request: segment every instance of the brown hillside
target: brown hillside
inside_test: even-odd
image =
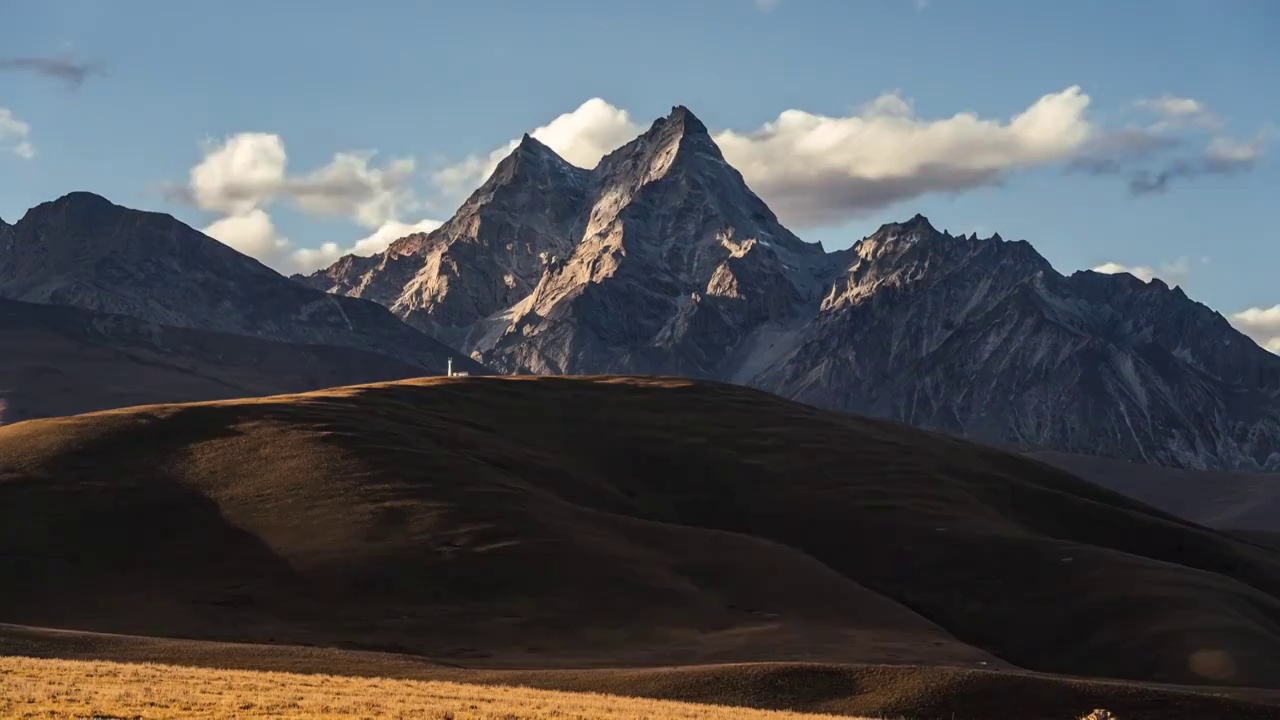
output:
[[[1036,670],[1167,681],[1280,686],[1280,556],[1161,513],[1036,462],[906,427],[824,412],[733,386],[659,379],[425,379],[255,400],[138,408],[0,427],[0,549],[0,621],[116,632],[398,650],[487,667],[771,661],[904,662],[1004,666],[995,658]]]

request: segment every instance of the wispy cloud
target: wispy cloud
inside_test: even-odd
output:
[[[1080,172],[1096,175],[1111,175],[1118,174],[1134,163],[1145,161],[1179,147],[1185,139],[1142,126],[1129,126],[1112,130],[1099,129],[1066,165],[1067,172]]]
[[[1160,117],[1161,121],[1156,125],[1169,128],[1186,127],[1218,128],[1223,125],[1223,121],[1208,109],[1204,102],[1192,98],[1173,96],[1167,94],[1158,98],[1143,98],[1134,102],[1135,106]]]
[[[1203,175],[1231,176],[1252,170],[1263,154],[1263,136],[1260,134],[1248,143],[1224,136],[1215,138],[1200,156],[1185,158],[1177,158],[1155,171],[1145,169],[1136,171],[1129,181],[1129,191],[1135,195],[1153,194],[1166,192],[1174,180],[1191,178]]]
[[[1268,135],[1264,130],[1246,142],[1224,133],[1225,122],[1200,101],[1190,98],[1166,95],[1162,97],[1135,101],[1135,106],[1157,117],[1155,121],[1145,124],[1132,124],[1121,129],[1098,132],[1067,165],[1067,171],[1126,177],[1129,192],[1134,196],[1166,193],[1175,182],[1202,176],[1230,176],[1250,172],[1263,156]],[[1213,131],[1212,137],[1198,152],[1188,147],[1203,141],[1203,131]]]
[[[101,72],[101,68],[95,64],[79,61],[69,57],[45,56],[24,56],[22,57],[0,57],[0,71],[19,72],[28,72],[64,82],[74,87],[81,86],[87,77]]]

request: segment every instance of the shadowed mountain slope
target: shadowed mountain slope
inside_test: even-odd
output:
[[[383,354],[423,368],[421,374],[443,374],[448,357],[455,357],[455,369],[484,373],[484,369],[462,354],[413,329],[376,303],[330,295],[303,287],[233,249],[164,214],[125,209],[91,193],[76,192],[32,208],[13,226],[0,229],[0,298],[73,307],[128,316],[156,324],[307,344],[332,345]]]
[[[470,378],[408,381],[254,400],[148,407],[0,427],[0,548],[0,620],[24,624],[198,638],[392,649],[492,666],[598,665],[796,660],[1004,665],[1085,675],[1230,685],[1280,686],[1280,555],[1183,521],[1034,461],[899,425],[820,411],[739,387],[679,380]]]
[[[1029,454],[1039,460],[1064,469],[1092,482],[1199,524],[1220,529],[1280,532],[1280,473],[1237,472],[1181,469],[1134,463],[1096,457],[1037,451]]]
[[[129,317],[73,308],[0,300],[0,334],[4,348],[0,355],[0,424],[30,419],[152,403],[209,400],[306,391],[346,384],[416,377],[427,373],[423,368],[394,358],[344,347],[279,342],[258,338],[159,325]]]

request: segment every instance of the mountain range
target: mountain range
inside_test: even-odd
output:
[[[1280,360],[1231,327],[1221,315],[1161,282],[1085,271],[1062,276],[1028,242],[941,233],[923,216],[888,224],[846,249],[829,252],[789,231],[722,155],[703,124],[685,107],[677,107],[633,141],[604,157],[593,170],[576,167],[527,134],[449,220],[431,233],[409,235],[373,257],[348,256],[311,276],[287,278],[168,216],[123,208],[81,191],[35,207],[13,226],[0,221],[0,298],[135,318],[151,325],[306,346],[344,348],[384,355],[396,365],[355,372],[343,361],[313,377],[344,384],[405,377],[408,366],[423,375],[442,374],[451,356],[457,369],[474,373],[589,374],[662,374],[733,382],[823,407],[887,418],[1012,449],[1058,451],[1187,469],[1280,470]],[[282,376],[280,383],[252,383],[261,392],[317,389]],[[154,399],[136,392],[111,401]],[[213,399],[200,393],[163,399]]]
[[[256,261],[166,215],[123,208],[91,193],[77,192],[30,209],[15,225],[0,227],[0,297],[24,302],[68,306],[137,318],[160,325],[233,334],[287,342],[339,346],[380,353],[421,367],[425,373],[441,373],[453,350],[405,325],[377,303],[321,293],[297,285]],[[463,369],[481,369],[468,361]]]
[[[447,223],[429,233],[407,236],[372,258],[350,256],[297,282],[328,293],[377,301],[408,323],[500,372],[544,374],[644,373],[714,379],[747,385],[827,408],[889,418],[1014,449],[1047,449],[1187,468],[1280,469],[1280,360],[1234,329],[1222,316],[1161,281],[1084,271],[1063,277],[1027,242],[940,233],[922,216],[884,226],[848,249],[830,252],[789,232],[723,156],[703,125],[687,108],[677,107],[635,140],[604,157],[592,171],[575,167],[527,134]]]
[[[947,234],[918,214],[833,253],[790,232],[727,162],[694,114],[680,107],[590,169],[577,168],[528,135],[440,229],[399,239],[374,257],[348,257],[311,276],[287,278],[167,215],[131,210],[80,191],[38,206],[0,230],[0,583],[0,643],[9,653],[243,664],[313,662],[312,671],[350,672],[362,662],[472,678],[754,704],[898,717],[1076,717],[1105,706],[1128,718],[1276,717],[1280,669],[1280,535],[1270,471],[1280,469],[1280,360],[1234,330],[1222,316],[1161,282],[1087,272],[1060,275],[1028,242]],[[451,360],[454,370],[525,378],[440,378]]]
[[[205,400],[303,391],[361,382],[443,374],[452,356],[455,369],[482,374],[486,369],[406,324],[376,303],[322,293],[302,286],[166,215],[126,209],[90,193],[77,192],[33,208],[13,226],[0,220],[0,330],[5,350],[0,356],[0,423],[147,403]]]

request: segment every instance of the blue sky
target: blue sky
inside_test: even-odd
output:
[[[1261,339],[1280,338],[1280,261],[1280,237],[1271,207],[1280,196],[1280,167],[1273,155],[1280,138],[1280,3],[1263,0],[1035,3],[994,0],[651,0],[645,3],[586,0],[349,3],[324,0],[190,4],[153,0],[0,0],[6,42],[0,53],[0,216],[12,223],[30,206],[82,188],[134,207],[167,211],[287,271],[322,264],[337,251],[375,249],[399,229],[443,220],[509,142],[540,126],[554,148],[583,165],[678,103],[687,105],[709,126],[752,185],[802,237],[842,248],[885,222],[923,212],[940,228],[1030,241],[1062,272],[1113,263],[1163,275],[1227,316],[1256,307],[1237,321]],[[1041,119],[1015,131],[1009,121],[1048,95]],[[88,69],[80,83],[65,70]]]

